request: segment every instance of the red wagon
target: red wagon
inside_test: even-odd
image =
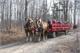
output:
[[[71,29],[71,24],[67,23],[61,23],[57,21],[53,20],[54,21],[49,21],[51,22],[51,26],[53,27],[49,28],[48,32],[53,32],[53,35],[56,36],[55,33],[56,32],[65,32],[65,33]]]

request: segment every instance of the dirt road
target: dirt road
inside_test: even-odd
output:
[[[47,40],[42,42],[34,43],[18,44],[20,45],[13,44],[5,46],[0,47],[0,53],[73,53],[77,52],[77,48],[80,46],[78,46],[79,42],[78,44],[77,39],[76,37],[78,37],[76,36],[80,34],[78,30],[78,32],[74,32],[76,33],[72,32],[69,34],[65,36],[64,35],[60,37],[52,39]],[[13,46],[14,45],[16,46]]]

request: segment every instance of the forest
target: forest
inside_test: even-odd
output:
[[[38,17],[42,18],[43,19],[55,19],[61,22],[68,22],[72,24],[75,24],[76,26],[77,21],[76,20],[80,19],[76,17],[80,16],[79,15],[80,10],[79,12],[80,7],[79,9],[79,3],[78,5],[79,2],[74,1],[74,2],[70,0],[55,0],[57,1],[53,0],[49,0],[51,1],[45,0],[0,0],[0,34],[1,32],[0,36],[1,34],[1,39],[2,39],[6,38],[7,39],[6,37],[11,37],[9,36],[13,34],[16,38],[16,35],[15,34],[19,35],[24,35],[25,34],[24,31],[24,24],[26,23],[25,19],[29,18],[36,19]],[[3,35],[4,35],[6,36],[4,38]],[[5,35],[5,34],[7,34],[9,35]],[[19,36],[21,37],[23,36]],[[79,16],[76,16],[77,15]]]

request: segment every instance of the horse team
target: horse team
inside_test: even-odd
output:
[[[24,26],[25,31],[26,35],[26,41],[30,42],[31,41],[37,41],[46,40],[47,38],[49,26],[50,25],[47,20],[44,20],[40,18],[33,19],[31,18],[27,18],[26,20],[26,24]]]

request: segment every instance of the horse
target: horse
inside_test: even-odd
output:
[[[43,30],[40,22],[39,19],[37,19],[35,20],[36,26],[36,31],[35,40],[37,41],[41,41],[42,30]]]
[[[43,40],[46,40],[47,38],[48,29],[49,27],[48,28],[49,25],[47,21],[43,20],[40,22],[42,22],[43,34]]]
[[[30,18],[29,17],[26,21],[26,25],[25,23],[24,27],[26,35],[27,42],[28,41],[32,41],[32,39],[34,35],[34,30],[35,26],[33,20]]]
[[[47,33],[48,27],[49,25],[47,21],[41,19],[41,18],[39,19],[38,19],[37,23],[40,36],[39,34],[39,36],[41,39],[42,40],[46,40],[47,38]]]

